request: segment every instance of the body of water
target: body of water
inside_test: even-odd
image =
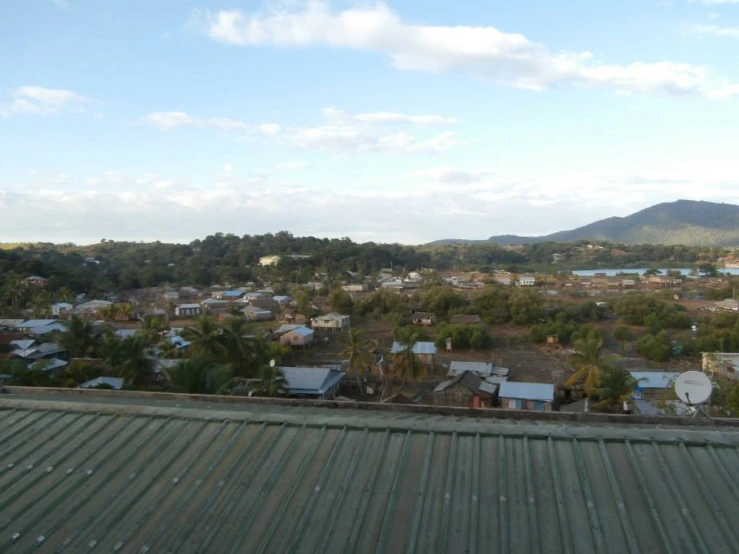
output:
[[[610,277],[623,273],[643,275],[649,268],[632,268],[628,269],[620,268],[614,269],[598,269],[578,270],[572,271],[573,274],[578,276],[589,277],[594,275],[597,273],[604,273]],[[719,272],[726,273],[733,275],[739,275],[739,268],[718,268]],[[670,268],[669,270],[675,271],[679,271],[684,275],[688,275],[695,269],[691,268]],[[666,274],[668,268],[659,268],[662,274]]]

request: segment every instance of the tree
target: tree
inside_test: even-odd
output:
[[[713,264],[709,263],[705,263],[698,266],[698,271],[702,276],[707,277],[714,277],[718,276],[718,271],[717,267]]]
[[[652,335],[656,335],[663,329],[661,322],[659,318],[656,314],[648,314],[644,319],[644,323],[647,328],[647,332]]]
[[[226,349],[222,342],[221,335],[222,331],[213,318],[206,316],[201,316],[196,319],[195,325],[186,328],[183,332],[183,338],[191,342],[191,350],[193,354],[212,357],[213,359],[220,360],[224,359],[226,353]]]
[[[148,350],[150,346],[141,335],[133,335],[117,342],[108,355],[105,361],[107,367],[124,379],[125,383],[130,386],[139,387],[145,385],[154,368],[154,361],[149,355]]]
[[[414,351],[415,344],[418,340],[418,335],[412,327],[403,328],[402,332],[398,332],[398,341],[401,346],[401,350],[392,355],[393,374],[401,378],[401,391],[407,380],[419,380],[425,374],[425,367]]]
[[[656,335],[646,334],[639,339],[636,344],[636,349],[637,353],[652,361],[663,362],[668,361],[672,355],[672,346],[670,337],[665,331],[661,331]]]
[[[221,334],[221,341],[225,348],[225,358],[231,365],[236,375],[244,377],[249,375],[254,367],[254,352],[249,341],[243,337],[246,333],[244,320],[236,317],[231,317],[228,321]]]
[[[176,392],[190,394],[218,394],[223,392],[233,380],[233,370],[226,364],[221,364],[202,357],[194,357],[176,365],[164,373]]]
[[[625,342],[633,339],[633,333],[630,328],[626,325],[619,325],[614,332],[614,337],[616,340]]]
[[[288,392],[288,383],[282,371],[277,367],[273,367],[266,365],[262,367],[259,381],[253,386],[254,395],[268,397],[287,396]]]
[[[602,338],[597,331],[592,330],[589,333],[575,340],[574,344],[574,348],[576,352],[572,357],[573,362],[578,368],[574,374],[566,381],[565,386],[569,388],[574,386],[582,382],[585,390],[589,395],[599,384],[601,370],[606,364],[601,360]]]
[[[365,372],[368,353],[368,344],[364,337],[362,330],[357,327],[352,327],[344,340],[346,346],[341,355],[348,359],[348,366],[350,373],[354,374],[360,392],[363,391],[360,374]]]
[[[658,269],[654,268],[650,268],[645,271],[643,275],[646,276],[652,276],[661,275],[662,271]]]
[[[351,296],[346,292],[340,289],[334,289],[328,296],[328,303],[332,310],[344,314],[348,314],[352,313],[354,303]]]
[[[67,330],[60,334],[58,344],[64,349],[68,351],[71,357],[86,357],[92,355],[94,350],[99,343],[100,335],[99,329],[94,325],[92,321],[74,315],[70,318]]]
[[[619,368],[606,368],[601,373],[598,385],[593,391],[594,395],[598,397],[598,402],[593,404],[591,408],[600,409],[618,410],[622,403],[630,400],[631,396],[635,391],[638,385],[638,381],[628,372]]]
[[[139,327],[139,332],[149,343],[154,344],[161,338],[162,333],[165,329],[165,327],[160,319],[153,315],[146,315],[140,320]]]
[[[512,293],[509,300],[509,308],[513,323],[517,325],[530,325],[539,321],[542,317],[542,311],[543,301],[537,293],[531,290],[519,288]]]

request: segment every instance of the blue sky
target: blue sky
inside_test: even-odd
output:
[[[539,0],[490,0],[486,2],[236,1],[197,2],[159,1],[28,0],[4,6],[0,25],[0,239],[94,242],[100,239],[186,241],[214,233],[256,234],[287,229],[297,235],[348,236],[356,240],[414,243],[449,237],[482,238],[501,233],[544,234],[680,198],[739,203],[739,0],[581,0],[562,2]]]

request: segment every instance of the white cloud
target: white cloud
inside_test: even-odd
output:
[[[403,175],[403,179],[425,179],[434,183],[445,185],[468,185],[491,179],[494,175],[493,171],[488,169],[472,170],[466,170],[449,167],[442,167],[435,169],[411,172]]]
[[[28,114],[45,115],[58,113],[67,105],[75,106],[79,108],[80,104],[87,102],[89,99],[73,91],[61,89],[53,89],[36,86],[27,85],[11,89],[10,96],[13,100],[11,104],[4,106],[0,106],[0,116],[7,117],[13,114]]]
[[[404,23],[398,14],[382,3],[334,12],[321,1],[310,1],[297,10],[282,9],[248,14],[237,9],[215,12],[195,12],[193,19],[210,38],[223,43],[244,46],[308,47],[322,46],[380,53],[390,57],[397,69],[436,72],[459,70],[503,84],[524,89],[539,90],[560,86],[598,87],[635,93],[658,92],[670,94],[697,94],[716,97],[713,91],[732,85],[724,80],[714,78],[706,67],[668,61],[615,64],[595,61],[592,52],[552,51],[521,34],[503,32],[492,26],[447,26]]]
[[[301,161],[288,161],[277,166],[278,169],[303,169],[311,167],[308,163]]]
[[[233,168],[232,164],[228,163],[227,163],[222,166],[222,172],[226,175],[231,175],[233,172]]]
[[[731,27],[725,27],[713,25],[708,25],[703,24],[699,25],[695,25],[689,28],[689,31],[700,36],[705,35],[709,35],[717,37],[739,38],[739,26]]]
[[[323,109],[323,114],[327,119],[345,122],[368,123],[383,123],[404,124],[427,125],[452,125],[457,122],[456,118],[434,115],[411,115],[394,112],[374,112],[368,113],[350,114],[340,109],[333,107],[327,107]]]
[[[329,125],[298,130],[289,135],[289,139],[296,147],[316,151],[371,152],[385,151],[397,153],[437,153],[445,151],[461,143],[452,132],[441,133],[427,140],[418,140],[406,133],[398,133],[379,136],[374,136],[363,133],[354,128],[340,125],[334,126]]]
[[[240,132],[245,133],[252,132],[256,132],[266,135],[273,135],[280,131],[280,126],[275,124],[270,124],[252,125],[242,121],[220,117],[213,117],[205,118],[191,115],[184,112],[170,111],[165,112],[153,112],[139,119],[138,122],[152,125],[157,128],[163,131],[168,131],[177,128],[183,127],[212,128],[226,132]]]
[[[10,241],[47,240],[50,235],[57,241],[93,242],[104,236],[112,239],[187,241],[214,233],[256,234],[287,229],[297,235],[348,237],[358,240],[416,243],[442,238],[485,238],[496,233],[541,234],[576,227],[610,215],[624,215],[658,202],[686,198],[731,202],[739,202],[736,162],[724,168],[685,162],[684,167],[676,167],[668,173],[635,172],[620,174],[556,174],[500,176],[489,169],[435,168],[401,176],[400,180],[415,179],[402,185],[391,179],[376,185],[348,186],[342,182],[311,187],[300,183],[285,183],[260,173],[243,178],[219,173],[213,179],[195,183],[177,181],[151,173],[134,177],[112,170],[85,182],[65,175],[30,187],[21,182],[13,189],[0,186],[0,218],[9,231],[3,239]]]

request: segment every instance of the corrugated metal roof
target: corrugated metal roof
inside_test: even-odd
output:
[[[305,394],[323,394],[340,380],[346,374],[335,368],[317,367],[279,367],[287,381],[287,387],[289,392],[294,395]]]
[[[736,428],[703,427],[654,429],[625,425],[564,425],[427,416],[383,418],[370,411],[355,419],[348,410],[250,406],[247,412],[220,406],[197,410],[117,404],[111,396],[96,404],[11,399],[13,394],[0,397],[0,527],[4,552],[54,551],[187,552],[447,552],[451,553],[526,552],[552,553],[697,552],[736,552],[739,499]]]
[[[30,320],[22,321],[17,323],[12,327],[23,329],[31,329],[39,327],[42,327],[56,323],[58,323],[58,320],[52,319],[38,319],[36,320]]]
[[[453,361],[452,360],[448,374],[450,376],[454,376],[462,373],[466,371],[470,371],[478,375],[484,376],[489,375],[492,371],[493,367],[492,363],[481,362]]]
[[[647,372],[630,371],[631,375],[638,381],[638,388],[641,389],[653,388],[664,389],[671,388],[680,374],[679,372]]]
[[[103,385],[108,385],[114,389],[118,390],[122,389],[124,380],[122,378],[112,377],[107,377],[101,376],[93,379],[80,384],[79,387],[85,389],[90,388],[94,388]]]
[[[421,341],[414,343],[413,351],[416,355],[433,354],[437,353],[436,345],[432,342]],[[395,354],[403,351],[405,347],[396,341],[392,343],[391,354]]]
[[[546,401],[552,402],[554,398],[554,385],[546,383],[534,383],[506,381],[499,384],[499,398],[506,398],[522,399]]]

